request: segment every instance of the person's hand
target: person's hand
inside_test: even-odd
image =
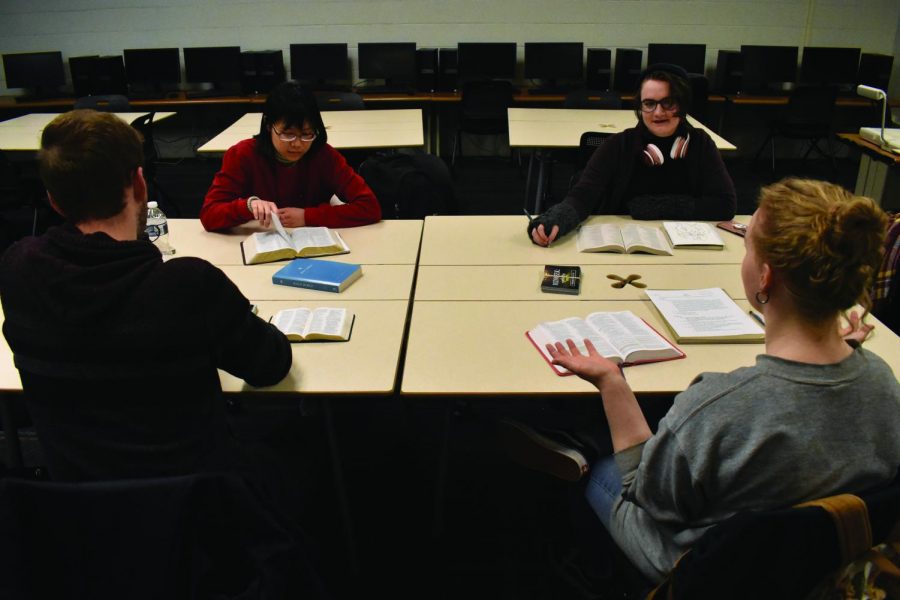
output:
[[[546,234],[543,223],[532,229],[531,235],[533,242],[538,245],[547,247],[555,240],[559,232],[559,225],[553,225],[549,235]]]
[[[599,390],[603,383],[611,377],[621,377],[621,372],[617,364],[601,356],[589,339],[584,339],[587,355],[582,354],[573,340],[568,338],[567,343],[568,348],[558,341],[555,345],[547,343],[547,348],[552,358],[552,363],[564,367],[581,378],[594,384]]]
[[[271,214],[277,211],[277,206],[274,202],[263,200],[258,198],[254,198],[248,203],[254,218],[264,227],[267,228],[271,225]]]
[[[862,344],[874,328],[874,326],[863,322],[858,314],[855,310],[850,312],[846,317],[848,326],[840,328],[840,334],[846,342],[855,342],[858,344]]]
[[[276,211],[281,222],[284,227],[302,227],[306,225],[305,220],[305,211],[301,208],[287,207],[289,208],[281,208]]]

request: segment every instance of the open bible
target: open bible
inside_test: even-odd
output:
[[[248,265],[297,258],[322,256],[349,253],[350,249],[338,233],[325,227],[298,227],[289,232],[282,226],[276,215],[272,214],[272,220],[275,230],[254,233],[241,242],[243,262]]]
[[[686,355],[644,321],[629,311],[597,312],[590,314],[585,318],[572,317],[558,321],[542,322],[525,334],[558,375],[571,375],[570,371],[560,366],[552,364],[552,358],[546,348],[546,344],[564,343],[569,339],[574,340],[582,354],[587,352],[583,341],[589,338],[599,354],[618,364],[628,365],[677,359]]]
[[[605,252],[628,253],[641,252],[660,255],[672,255],[672,249],[668,241],[658,227],[644,226],[632,224],[620,225],[609,223],[582,226],[579,230],[576,239],[576,245],[579,252]]]
[[[291,342],[318,341],[348,341],[350,337],[355,315],[342,308],[336,308],[322,307],[313,309],[301,308],[284,309],[279,311],[272,317],[271,321]]]

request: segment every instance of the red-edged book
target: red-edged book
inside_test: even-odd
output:
[[[643,320],[629,311],[618,312],[597,312],[589,314],[586,318],[573,317],[557,321],[543,322],[525,333],[528,338],[555,372],[560,376],[571,375],[570,371],[560,366],[552,364],[552,358],[546,348],[546,344],[560,342],[566,345],[566,340],[571,339],[577,343],[580,350],[585,353],[584,339],[590,339],[598,353],[610,360],[623,366],[685,358],[685,354],[682,350],[669,341]]]

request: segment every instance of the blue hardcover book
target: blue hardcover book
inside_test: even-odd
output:
[[[362,275],[361,265],[341,262],[312,259],[295,259],[277,271],[273,275],[273,283],[283,285],[320,290],[337,293],[343,290]]]

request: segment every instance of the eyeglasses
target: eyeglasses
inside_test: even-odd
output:
[[[298,139],[303,142],[311,142],[315,140],[317,136],[317,132],[314,131],[310,133],[301,133],[300,135],[285,133],[284,131],[280,132],[273,126],[272,129],[280,141],[287,143],[291,143]]]
[[[677,101],[669,96],[660,100],[646,99],[641,101],[640,105],[643,112],[650,113],[654,112],[659,105],[664,111],[671,111],[677,107]]]

